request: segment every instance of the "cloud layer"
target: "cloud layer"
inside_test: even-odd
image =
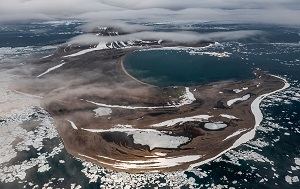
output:
[[[255,0],[247,0],[243,1],[235,0],[181,0],[125,0],[44,0],[0,0],[0,21],[22,20],[35,19],[47,20],[60,19],[67,19],[71,18],[98,21],[106,21],[125,19],[140,19],[152,21],[207,21],[233,23],[265,23],[285,25],[300,26],[300,0],[269,0],[265,1]]]
[[[150,31],[138,32],[125,35],[117,36],[97,36],[93,34],[85,34],[77,36],[71,39],[68,43],[85,45],[86,44],[96,44],[100,42],[126,41],[139,39],[144,40],[157,40],[161,39],[163,40],[181,42],[196,43],[202,41],[221,41],[236,40],[246,38],[256,37],[264,33],[262,31],[254,30],[238,30],[240,31],[217,32],[206,33],[202,34],[195,32],[154,32]]]

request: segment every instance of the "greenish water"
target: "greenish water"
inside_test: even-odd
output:
[[[125,58],[124,66],[128,73],[140,80],[146,83],[158,86],[174,86],[178,85],[189,86],[205,84],[212,82],[235,79],[233,80],[240,80],[254,77],[252,72],[253,68],[239,57],[219,57],[207,55],[191,55],[188,51],[170,50],[151,50],[147,51],[137,51],[130,54]]]

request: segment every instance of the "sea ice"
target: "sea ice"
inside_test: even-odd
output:
[[[285,175],[285,179],[287,183],[292,184],[295,182],[299,182],[299,180],[298,176],[291,176],[287,175],[286,177]]]

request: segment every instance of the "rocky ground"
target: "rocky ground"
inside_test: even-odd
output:
[[[247,133],[252,131],[256,124],[255,113],[251,103],[261,95],[281,89],[285,84],[282,79],[267,74],[261,71],[255,71],[255,79],[239,81],[224,81],[200,86],[186,87],[182,86],[158,87],[142,83],[128,75],[123,66],[123,59],[127,54],[139,49],[189,45],[158,41],[144,42],[146,41],[116,42],[88,46],[61,46],[53,55],[25,65],[17,74],[24,75],[24,79],[15,83],[12,88],[17,92],[38,97],[42,106],[54,119],[65,146],[69,153],[77,157],[91,161],[110,169],[129,172],[170,171],[184,169],[214,157],[236,144],[237,140],[247,140]],[[104,35],[118,35],[120,33],[104,29],[98,32]],[[195,46],[204,46],[210,43],[204,42]]]

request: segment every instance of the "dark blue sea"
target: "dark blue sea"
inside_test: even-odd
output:
[[[230,41],[221,41],[206,48],[191,49],[160,49],[134,52],[126,58],[125,65],[127,71],[137,78],[148,83],[161,86],[174,85],[188,86],[208,83],[212,81],[245,79],[253,77],[251,72],[256,69],[260,69],[284,78],[291,84],[290,88],[267,97],[260,106],[264,116],[262,123],[258,128],[254,139],[228,152],[211,162],[189,171],[181,171],[165,173],[130,174],[111,171],[88,162],[77,159],[69,155],[64,148],[62,141],[59,137],[52,119],[44,110],[36,107],[10,117],[0,117],[0,188],[127,188],[227,188],[280,189],[284,188],[299,189],[300,185],[300,58],[300,28],[278,26],[274,25],[258,25],[198,23],[191,23],[178,25],[170,23],[157,25],[153,23],[143,23],[156,27],[158,31],[167,31],[186,30],[204,33],[210,32],[244,30],[260,30],[264,33],[259,37]],[[45,56],[53,53],[58,45],[65,42],[72,37],[82,33],[78,28],[83,22],[72,20],[68,21],[0,24],[0,64],[7,63],[20,63]],[[31,119],[37,126],[31,130],[24,130],[21,126]],[[22,142],[18,142],[17,138],[22,138]]]

